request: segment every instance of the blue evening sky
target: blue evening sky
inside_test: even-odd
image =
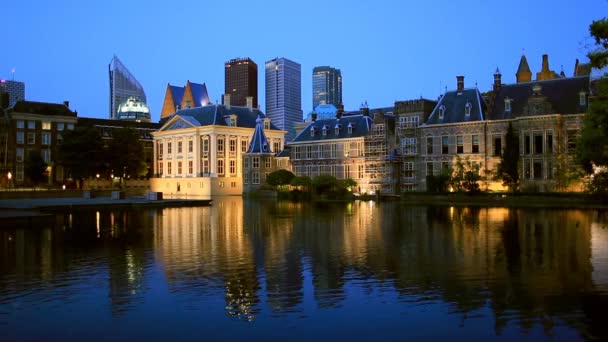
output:
[[[109,97],[108,64],[115,53],[145,88],[154,121],[158,120],[167,83],[183,85],[189,80],[206,84],[212,101],[220,100],[224,87],[224,62],[235,57],[250,57],[258,64],[259,104],[264,111],[264,63],[275,57],[286,57],[302,65],[302,108],[306,116],[312,106],[312,68],[326,64],[341,69],[343,77],[343,99],[346,110],[355,110],[364,100],[372,107],[391,106],[395,100],[404,100],[422,97],[435,99],[445,87],[455,89],[457,75],[465,75],[465,87],[477,85],[483,91],[491,88],[494,70],[499,67],[503,75],[503,83],[512,83],[523,48],[533,73],[540,71],[542,53],[549,54],[550,67],[558,73],[562,66],[567,76],[572,76],[575,59],[586,60],[587,47],[592,43],[587,29],[591,21],[608,15],[608,0],[521,0],[499,1],[494,0],[424,1],[389,0],[359,1],[350,0],[262,1],[220,0],[178,1],[133,1],[5,0],[0,3],[3,30],[0,57],[0,78],[12,78],[11,69],[15,69],[14,80],[26,82],[26,99],[34,101],[61,102],[67,99],[80,116],[107,118]]]

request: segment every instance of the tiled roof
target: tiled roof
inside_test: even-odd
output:
[[[531,73],[531,71],[528,64],[527,59],[524,54],[523,56],[521,57],[517,72],[518,74],[524,72]]]
[[[51,103],[28,101],[17,101],[13,107],[12,112],[20,113],[39,114],[47,115],[70,116],[76,117],[77,115],[76,111],[72,111],[64,104]]]
[[[256,117],[266,118],[265,114],[258,109],[251,109],[247,107],[235,106],[226,107],[226,106],[219,104],[212,104],[206,106],[184,109],[178,111],[163,122],[165,123],[171,120],[174,116],[178,116],[196,126],[205,126],[212,125],[229,126],[229,116],[234,114],[236,117],[236,127],[256,128]],[[271,121],[270,125],[270,129],[275,130],[280,130]]]
[[[253,136],[248,148],[247,153],[272,153],[270,146],[266,137],[264,133],[264,127],[263,129],[264,121],[259,115],[256,121],[256,126],[254,131]]]
[[[464,89],[460,92],[456,90],[447,92],[442,96],[431,114],[425,124],[440,124],[466,122],[477,121],[483,121],[487,107],[485,102],[477,88]],[[467,106],[470,106],[470,115],[466,115]],[[443,109],[443,119],[440,114]]]
[[[192,95],[196,106],[204,106],[210,103],[210,101],[205,83],[201,84],[195,83],[190,82],[190,86],[192,91]]]
[[[318,120],[310,123],[295,138],[292,142],[296,143],[301,142],[307,142],[349,138],[365,136],[369,131],[373,122],[372,117],[360,115],[350,115],[348,116],[343,116],[339,119],[335,118]],[[349,124],[352,128],[352,134],[348,131]],[[340,128],[338,134],[336,134],[336,125]],[[315,132],[314,136],[310,135],[313,128]],[[322,135],[325,127],[326,135]]]
[[[181,102],[183,98],[184,92],[185,91],[184,87],[174,86],[170,85],[171,92],[173,99],[175,105],[179,105]]]
[[[493,107],[489,115],[489,119],[493,120],[506,119],[528,115],[524,112],[529,99],[533,94],[533,86],[540,86],[540,94],[545,97],[550,104],[554,112],[549,114],[569,114],[582,113],[586,111],[586,106],[580,106],[579,95],[581,91],[589,92],[589,76],[566,78],[535,82],[531,82],[503,85],[494,99]],[[511,111],[505,111],[505,98],[511,99]]]

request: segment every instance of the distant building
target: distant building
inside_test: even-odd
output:
[[[175,86],[168,84],[165,95],[161,112],[161,120],[170,116],[175,113],[180,109],[195,108],[208,105],[211,103],[207,90],[206,84],[193,83],[188,80],[184,87]]]
[[[116,119],[119,105],[127,101],[129,97],[133,97],[144,103],[147,103],[146,93],[140,83],[136,79],[122,63],[115,55],[108,66],[109,71],[110,89],[110,109],[109,119]]]
[[[249,58],[240,58],[236,59],[233,59],[225,63],[225,94],[231,94],[231,104],[237,106],[247,106],[246,97],[251,96],[253,99],[253,107],[258,108],[258,71],[257,64]]]
[[[149,107],[144,103],[140,101],[133,97],[129,97],[129,99],[125,102],[120,105],[117,112],[116,119],[121,120],[141,122],[150,122],[151,120]]]
[[[295,136],[294,123],[302,121],[303,117],[301,106],[301,65],[286,58],[275,58],[265,63],[266,95],[266,114],[279,129],[287,131],[286,139],[291,141]]]
[[[340,69],[333,68],[328,66],[320,66],[314,68],[312,77],[313,91],[313,108],[315,108],[319,105],[324,104],[331,104],[337,107],[338,105],[342,104],[342,78]]]
[[[0,79],[0,94],[5,93],[9,93],[9,107],[13,107],[17,101],[21,101],[25,100],[25,83],[11,80]]]
[[[13,174],[12,182],[14,186],[26,185],[29,181],[25,174],[25,163],[30,153],[39,153],[48,166],[45,173],[47,177],[49,185],[61,183],[65,176],[62,166],[56,163],[56,159],[58,146],[63,142],[63,131],[73,129],[77,121],[77,113],[69,109],[69,105],[67,101],[61,104],[27,101],[18,101],[9,111],[10,119],[10,127],[8,136],[7,153],[3,157],[4,168]]]
[[[279,151],[283,149],[285,132],[279,129],[257,108],[230,105],[230,94],[224,94],[224,105],[214,104],[193,108],[181,109],[167,119],[159,130],[153,133],[155,162],[154,177],[150,179],[151,189],[170,195],[206,196],[217,195],[239,195],[243,193],[243,154],[249,150],[258,117],[264,121],[265,133],[271,151]]]

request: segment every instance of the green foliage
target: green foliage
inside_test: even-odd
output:
[[[317,194],[324,194],[329,192],[333,190],[338,184],[336,177],[329,175],[321,175],[316,177],[312,180],[312,184],[313,188]]]
[[[290,184],[293,179],[294,179],[295,175],[290,171],[284,169],[280,169],[269,174],[266,178],[266,183],[274,187],[282,187]]]
[[[63,132],[63,143],[59,145],[57,162],[63,166],[65,170],[65,174],[77,179],[92,177],[97,173],[103,172],[106,168],[105,161],[105,150],[102,138],[98,130],[92,127],[77,127],[73,130],[67,130]]]
[[[592,164],[599,166],[604,166],[608,165],[608,129],[608,77],[604,77],[599,79],[593,83],[594,93],[589,100],[588,111],[584,119],[581,137],[577,145],[577,160],[587,173],[591,173],[593,168]],[[590,26],[590,33],[594,37],[597,49],[588,53],[592,66],[599,68],[605,66],[608,62],[608,20],[605,18],[594,22]]]
[[[590,193],[602,195],[608,195],[608,171],[603,171],[605,172],[600,172],[591,176],[591,181],[587,184],[587,189]]]
[[[27,178],[34,184],[38,184],[45,179],[45,172],[47,167],[47,163],[43,159],[39,151],[35,151],[28,153],[27,158],[25,162],[24,168],[24,172]]]
[[[312,181],[310,177],[306,176],[296,176],[291,180],[290,185],[307,189],[312,185]]]
[[[350,178],[345,179],[341,180],[341,182],[340,186],[343,188],[348,189],[352,189],[356,187],[357,186],[357,182],[354,180]]]
[[[113,138],[108,145],[108,152],[111,170],[118,176],[129,176],[134,177],[145,176],[147,172],[146,168],[143,143],[141,143],[139,134],[136,130],[129,128],[121,128],[113,131]]]
[[[515,133],[511,123],[509,125],[505,138],[505,147],[501,155],[501,160],[497,168],[497,171],[495,176],[503,182],[503,186],[506,186],[513,192],[517,191],[519,186],[519,172],[518,168],[519,160],[519,140]]]
[[[590,34],[595,39],[595,43],[598,47],[597,49],[588,53],[588,56],[591,62],[594,67],[601,68],[608,64],[608,18],[604,18],[596,21],[593,21],[589,28]]]
[[[441,193],[443,192],[447,192],[451,181],[451,176],[447,173],[443,173],[437,176],[433,175],[429,175],[426,177],[427,189],[428,192],[437,192]]]

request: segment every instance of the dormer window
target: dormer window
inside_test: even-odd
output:
[[[315,127],[311,127],[310,132],[310,136],[313,137],[315,136]]]
[[[586,93],[585,91],[581,91],[579,94],[579,102],[580,106],[585,106],[586,104]]]
[[[348,134],[352,134],[353,128],[353,127],[352,123],[349,123],[347,127],[348,131]]]
[[[325,124],[322,128],[322,135],[325,136],[327,135],[328,128]]]
[[[442,104],[439,108],[439,120],[442,121],[444,120],[445,108],[444,104],[443,106]]]
[[[264,142],[263,145],[263,151],[266,152],[268,151],[268,146],[267,142]]]
[[[270,128],[270,119],[266,118],[264,120],[264,128],[265,130],[269,130]]]
[[[335,129],[335,135],[339,135],[340,133],[341,126],[340,124],[336,124]]]
[[[470,118],[472,105],[471,104],[470,102],[467,102],[465,106],[465,120],[468,120]]]
[[[506,112],[511,112],[511,102],[512,100],[508,98],[505,98],[505,102],[504,107]]]
[[[225,121],[227,125],[232,127],[236,127],[237,121],[237,117],[235,114],[231,114],[224,117]]]

